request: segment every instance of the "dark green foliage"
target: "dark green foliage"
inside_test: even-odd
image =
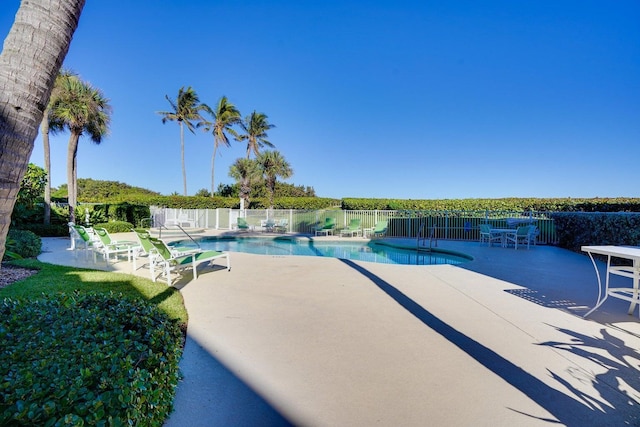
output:
[[[295,186],[297,185],[281,182],[276,182],[275,197],[316,197],[314,188],[310,186]],[[239,184],[235,183],[230,185],[220,183],[216,192],[216,195],[222,197],[239,197]],[[259,182],[252,185],[251,197],[261,198],[269,196],[264,182]]]
[[[69,229],[68,225],[64,224],[54,224],[46,225],[39,223],[31,223],[29,224],[23,224],[22,229],[30,231],[41,237],[62,237],[69,236]]]
[[[134,227],[132,223],[124,221],[110,221],[110,222],[94,224],[94,227],[102,228],[106,229],[109,233],[113,233],[130,232]]]
[[[20,189],[16,200],[16,204],[23,205],[29,208],[33,208],[36,203],[42,201],[47,176],[44,169],[30,162],[21,182]]]
[[[29,258],[38,256],[41,252],[42,243],[40,237],[30,231],[24,230],[10,229],[7,236],[12,242],[11,251],[24,258]]]
[[[559,242],[559,246],[578,252],[583,245],[625,245],[636,246],[640,245],[640,214],[634,213],[567,213],[553,213],[549,215],[554,221],[556,232]]]
[[[95,202],[100,203],[106,200],[126,200],[127,196],[148,195],[159,195],[159,193],[153,191],[138,187],[131,186],[127,184],[115,181],[106,181],[83,178],[78,178],[78,201],[87,202]],[[54,192],[53,196],[58,197],[67,197],[67,184],[63,184]]]
[[[202,188],[195,193],[195,197],[210,197],[212,196],[210,191],[204,188]]]
[[[343,198],[342,203],[343,210],[476,210],[509,211],[534,211],[545,212],[568,211],[601,212],[640,212],[640,198],[605,198],[583,199],[559,198],[513,198],[491,199],[444,199],[424,200]]]
[[[106,295],[73,293],[44,296],[38,299],[4,299],[0,305],[0,366],[2,380],[0,384],[0,425],[122,425],[161,426],[171,410],[179,375],[178,364],[181,354],[181,332],[178,324],[156,308],[141,300],[129,299],[114,293]]]
[[[125,202],[121,203],[94,205],[90,211],[91,224],[116,221],[122,221],[139,225],[142,220],[150,217],[150,210],[148,205],[140,204],[133,204]],[[83,218],[80,213],[79,222],[83,222]],[[78,208],[78,213],[83,212],[82,208]]]

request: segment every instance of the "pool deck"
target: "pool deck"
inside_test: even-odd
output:
[[[229,273],[221,266],[199,268],[198,280],[190,281],[189,273],[178,283],[189,314],[188,336],[181,367],[184,377],[178,388],[174,412],[165,426],[266,426],[291,425],[314,426],[537,426],[553,424],[573,426],[640,425],[640,319],[626,314],[628,303],[610,299],[587,319],[581,317],[597,300],[597,278],[589,257],[553,247],[505,248],[472,242],[438,241],[438,247],[470,254],[475,260],[461,265],[416,266],[381,264],[316,257],[232,254],[232,269]],[[80,251],[68,251],[69,239],[43,239],[44,253],[38,258],[45,262],[94,268],[98,267]],[[122,260],[109,269],[131,273],[131,265]],[[415,240],[392,239],[414,246]]]

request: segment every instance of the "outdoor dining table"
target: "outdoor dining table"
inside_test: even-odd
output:
[[[507,245],[507,235],[511,233],[515,234],[517,230],[513,228],[491,228],[491,233],[494,234],[499,234],[501,239],[501,243],[502,247],[506,247]]]
[[[598,298],[595,306],[583,316],[585,317],[589,315],[603,304],[609,296],[631,302],[630,303],[628,314],[632,315],[636,305],[640,303],[639,282],[640,284],[640,248],[636,247],[620,246],[606,245],[608,246],[582,246],[581,250],[588,253],[596,272],[598,284]],[[616,288],[610,288],[610,276],[613,274],[633,279],[631,287]],[[604,288],[603,288],[600,274],[596,263],[594,259],[593,254],[603,255],[607,257],[607,267]],[[610,265],[613,257],[631,260],[632,266],[618,265]]]

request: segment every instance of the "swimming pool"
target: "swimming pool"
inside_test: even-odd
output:
[[[470,257],[460,254],[442,251],[423,251],[394,247],[374,242],[364,242],[352,241],[348,242],[336,241],[324,241],[320,242],[309,239],[285,238],[257,238],[251,237],[225,238],[209,237],[197,240],[202,250],[210,250],[225,251],[277,256],[282,255],[336,257],[337,258],[389,264],[418,265],[431,265],[448,264],[455,265],[470,261]],[[194,247],[194,243],[190,241],[179,241],[171,244],[180,247]]]

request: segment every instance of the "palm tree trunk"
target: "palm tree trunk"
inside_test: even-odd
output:
[[[46,108],[41,125],[41,133],[43,141],[44,155],[44,167],[46,174],[46,180],[44,192],[44,218],[43,222],[46,226],[50,224],[51,208],[51,182],[50,178],[51,174],[50,148],[49,139],[49,110]]]
[[[180,126],[181,146],[181,162],[182,166],[183,188],[183,195],[187,197],[187,182],[185,162],[184,136],[184,129],[183,122],[181,121],[179,122]]]
[[[85,0],[70,0],[54,2],[43,0],[22,1],[12,27],[5,40],[0,56],[0,260],[4,256],[6,237],[21,180],[26,170],[38,130],[59,69],[68,51],[72,36],[76,29]]]
[[[214,144],[214,148],[212,157],[211,162],[211,196],[213,197],[215,193],[214,178],[214,165],[217,148],[217,144]]]
[[[75,170],[76,164],[76,157],[80,135],[72,132],[69,140],[67,156],[67,176],[69,215],[69,221],[76,223],[75,213],[75,209],[77,201],[76,179],[76,174]]]

